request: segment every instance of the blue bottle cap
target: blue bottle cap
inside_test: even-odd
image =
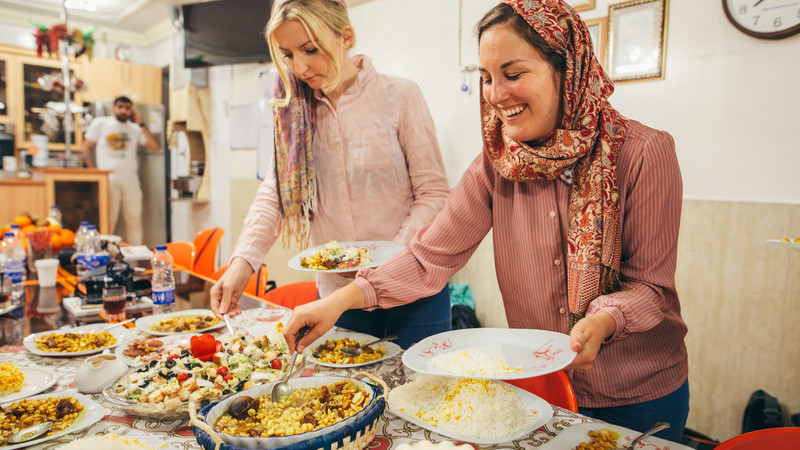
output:
[[[96,230],[97,228],[97,226],[95,225],[88,225],[88,229],[91,230]]]
[[[20,228],[21,227],[17,224],[11,224],[10,228],[13,230],[14,229],[19,230]]]
[[[167,246],[163,244],[161,245],[157,245],[156,248],[157,251],[163,251],[167,250]]]
[[[81,228],[83,226],[88,226],[89,224],[89,222],[87,221],[81,221],[80,224]]]
[[[13,238],[14,237],[14,233],[10,231],[8,231],[4,233],[4,237],[9,237]]]

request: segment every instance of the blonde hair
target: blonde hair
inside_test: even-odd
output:
[[[290,86],[288,74],[285,65],[279,62],[283,55],[279,48],[275,34],[278,27],[290,20],[296,20],[302,25],[317,47],[331,61],[334,71],[334,79],[322,87],[323,92],[327,92],[335,88],[341,80],[341,65],[340,56],[333,51],[333,43],[328,39],[330,35],[324,31],[329,30],[337,39],[343,35],[346,27],[352,27],[346,9],[335,0],[288,0],[278,6],[272,14],[265,28],[264,32],[272,58],[275,63],[278,73],[286,87]],[[270,102],[283,108],[289,103],[291,92],[287,89],[284,99],[274,99]]]

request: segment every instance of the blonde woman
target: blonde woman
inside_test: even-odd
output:
[[[228,271],[211,290],[211,306],[216,314],[239,314],[238,301],[250,276],[279,236],[286,242],[292,237],[302,244],[320,245],[334,239],[341,241],[388,240],[406,243],[442,209],[449,189],[431,115],[417,85],[410,81],[377,73],[369,57],[348,55],[356,40],[344,2],[327,0],[290,0],[277,2],[264,32],[279,74],[275,90],[275,171],[262,182],[235,247]],[[380,337],[397,333],[399,346],[406,347],[427,336],[450,329],[449,292],[446,288],[405,308],[350,311],[341,317],[337,325]],[[319,274],[316,279],[321,297],[347,284],[350,278],[336,274]]]

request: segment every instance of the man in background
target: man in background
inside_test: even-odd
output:
[[[137,149],[139,144],[152,151],[160,150],[160,144],[149,131],[137,112],[133,108],[133,103],[128,97],[120,96],[114,100],[112,108],[114,115],[94,118],[84,136],[85,142],[82,157],[87,167],[113,171],[109,176],[110,232],[114,231],[121,212],[123,217],[126,231],[125,241],[133,245],[142,244],[142,192],[138,176],[137,159]],[[96,161],[92,161],[92,151],[96,147]]]

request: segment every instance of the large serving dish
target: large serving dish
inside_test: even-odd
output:
[[[183,351],[175,358],[170,358],[171,354],[163,354],[160,359],[131,370],[103,390],[103,396],[126,414],[163,420],[179,417],[187,418],[189,401],[193,400],[202,405],[221,399],[254,385],[268,383],[284,378],[289,365],[289,356],[285,341],[265,344],[263,338],[224,335],[219,337],[220,346],[211,360],[201,361],[193,356],[190,350]],[[185,386],[184,382],[192,380],[196,383]],[[279,368],[275,363],[280,362]],[[225,371],[220,370],[224,365]]]
[[[357,247],[364,247],[368,249],[369,253],[369,263],[351,268],[341,268],[326,270],[320,270],[308,268],[301,265],[300,259],[307,257],[325,248],[326,244],[320,245],[306,249],[291,258],[288,262],[289,267],[296,270],[319,273],[340,273],[353,272],[363,268],[376,267],[385,262],[405,248],[404,244],[392,241],[351,241],[347,242],[340,242],[341,246],[346,249]]]
[[[24,347],[31,353],[42,356],[70,357],[88,355],[102,352],[107,349],[112,349],[124,342],[132,338],[136,333],[136,329],[129,329],[122,326],[116,327],[106,330],[111,334],[116,338],[116,342],[108,346],[81,351],[69,352],[57,352],[45,351],[38,348],[35,340],[42,336],[53,334],[63,334],[72,333],[76,334],[105,331],[110,325],[106,323],[99,324],[93,324],[63,329],[42,332],[29,335],[23,341]]]
[[[76,399],[83,405],[84,409],[71,425],[63,430],[52,435],[39,438],[21,443],[1,447],[5,450],[10,450],[20,448],[28,447],[80,431],[91,426],[96,423],[104,417],[106,413],[105,408],[100,405],[87,396],[73,392],[61,392],[57,393],[45,394],[29,397],[27,400],[56,397],[71,397]],[[9,406],[12,402],[3,402],[1,406],[5,407]]]
[[[556,437],[543,445],[542,448],[554,450],[569,449],[576,448],[581,442],[591,442],[588,432],[594,430],[607,429],[619,433],[621,437],[617,440],[619,449],[629,446],[633,440],[642,433],[635,431],[626,428],[606,423],[590,422],[584,422],[570,426],[559,432]],[[638,443],[636,447],[637,450],[689,450],[689,447],[660,438],[651,436]]]
[[[453,431],[428,421],[423,420],[414,412],[407,410],[401,411],[389,396],[388,411],[407,421],[445,437],[459,441],[480,444],[495,444],[513,441],[527,436],[534,430],[547,423],[553,417],[553,409],[551,405],[536,395],[510,384],[498,381],[484,381],[484,383],[497,383],[501,389],[509,389],[518,394],[519,398],[527,410],[535,412],[531,420],[520,429],[489,437],[479,436]],[[488,398],[481,398],[481,402],[498,401]],[[475,408],[480,408],[481,404],[468,405]]]
[[[402,362],[408,367],[418,372],[434,375],[501,380],[529,378],[558,371],[570,364],[577,354],[570,347],[569,335],[543,330],[487,328],[471,328],[451,331],[437,334],[424,339],[410,347],[402,356]],[[473,372],[474,367],[431,367],[430,361],[436,356],[462,351],[467,352],[476,351],[505,362],[505,364],[518,370],[495,375],[491,374],[481,375]]]
[[[143,332],[158,336],[165,336],[177,334],[197,334],[206,333],[224,327],[225,324],[222,320],[210,326],[195,330],[177,331],[171,332],[154,330],[152,327],[164,320],[184,316],[206,316],[215,317],[212,311],[208,309],[193,309],[191,310],[177,311],[168,313],[142,317],[135,321],[136,327]]]
[[[56,383],[57,379],[55,373],[47,369],[38,367],[19,367],[24,376],[24,380],[20,390],[1,397],[0,400],[4,404],[35,395],[48,389]]]
[[[226,443],[236,448],[253,449],[280,447],[287,446],[334,434],[339,430],[352,426],[371,412],[376,406],[383,393],[381,388],[372,384],[353,378],[333,376],[314,376],[316,377],[295,378],[289,379],[289,384],[292,389],[307,388],[316,388],[346,380],[350,380],[370,394],[369,402],[356,414],[338,423],[317,430],[299,434],[286,436],[263,437],[246,437],[218,434]],[[200,413],[205,416],[204,422],[213,428],[220,416],[227,411],[230,403],[238,397],[245,395],[255,398],[270,394],[274,382],[253,388],[230,397],[214,404]],[[200,429],[194,426],[196,436]],[[198,442],[203,443],[198,436]]]
[[[327,340],[343,339],[348,338],[357,341],[361,344],[365,344],[378,339],[376,337],[362,333],[338,331],[340,332],[331,332],[327,333],[308,346],[304,352],[306,360],[325,367],[338,368],[347,368],[364,366],[378,363],[395,356],[403,349],[392,342],[384,342],[376,344],[372,347],[376,348],[380,347],[385,349],[385,354],[381,357],[375,360],[351,364],[338,364],[319,360],[313,356],[315,350]]]

